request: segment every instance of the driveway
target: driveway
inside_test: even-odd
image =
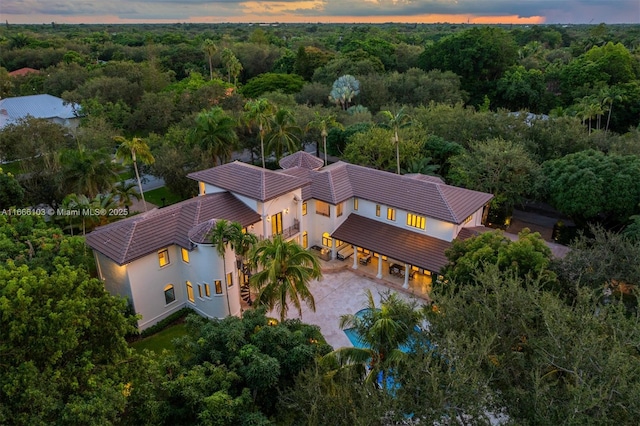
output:
[[[367,289],[371,290],[377,305],[380,300],[380,293],[391,290],[387,287],[348,270],[342,270],[334,272],[323,272],[324,276],[321,281],[313,281],[309,286],[314,296],[316,307],[316,312],[311,311],[303,302],[301,320],[306,323],[317,325],[321,328],[321,332],[329,344],[336,348],[347,346],[352,346],[344,332],[339,327],[340,316],[346,314],[353,314],[365,307],[367,302],[366,293]],[[289,304],[288,318],[299,318],[297,310]],[[395,292],[404,300],[411,300],[412,296],[399,292]],[[279,315],[272,311],[269,315],[277,318]],[[425,300],[417,300],[422,304]]]

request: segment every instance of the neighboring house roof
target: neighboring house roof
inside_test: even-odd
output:
[[[431,237],[394,226],[352,213],[347,218],[333,233],[332,237],[343,241],[418,267],[432,271],[437,272],[449,262],[444,254],[445,250],[451,247],[451,243],[437,238]]]
[[[80,107],[76,104],[67,104],[60,98],[46,94],[34,95],[1,99],[0,102],[0,128],[17,121],[22,118],[29,116],[36,118],[51,119],[55,118],[66,119],[70,119],[79,117],[78,112]]]
[[[40,73],[40,71],[39,70],[27,67],[26,67],[15,70],[8,73],[10,77],[22,76],[33,73]]]
[[[412,175],[404,176],[338,161],[318,171],[309,171],[308,176],[311,180],[311,191],[303,190],[303,199],[315,198],[335,205],[350,198],[355,197],[390,206],[417,214],[453,223],[459,224],[492,199],[494,195],[447,185],[440,178],[422,175]],[[300,168],[282,170],[282,173],[301,176]]]
[[[155,252],[164,247],[174,244],[189,249],[193,248],[188,235],[197,236],[198,242],[203,242],[202,224],[214,219],[223,219],[239,222],[244,228],[261,220],[259,215],[231,194],[227,192],[223,192],[196,197],[161,209],[157,209],[100,227],[86,236],[86,242],[93,249],[103,254],[120,265],[125,264]]]
[[[324,161],[312,154],[302,151],[298,151],[281,159],[279,162],[280,167],[284,169],[288,169],[294,167],[298,167],[312,170],[316,170],[320,168],[324,165]]]
[[[188,174],[189,178],[209,184],[247,197],[255,200],[266,201],[273,199],[299,188],[301,188],[310,182],[306,179],[277,172],[236,161],[212,168]]]

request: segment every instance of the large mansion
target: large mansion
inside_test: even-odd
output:
[[[94,251],[99,275],[111,293],[126,296],[141,317],[139,329],[147,328],[180,308],[188,306],[206,317],[218,318],[241,314],[241,298],[248,300],[248,289],[245,275],[231,248],[222,258],[210,241],[210,232],[218,218],[236,222],[262,239],[279,234],[315,252],[325,260],[340,259],[354,268],[373,268],[378,278],[391,274],[402,277],[405,285],[417,276],[428,277],[438,273],[447,262],[444,252],[455,238],[466,238],[472,234],[473,228],[481,225],[484,210],[493,195],[447,185],[440,178],[423,175],[400,175],[340,162],[323,167],[323,160],[304,152],[298,152],[280,160],[281,170],[273,171],[239,162],[234,162],[190,174],[199,185],[199,196],[164,208],[158,209],[101,227],[87,235],[87,243]]]

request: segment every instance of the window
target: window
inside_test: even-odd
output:
[[[380,205],[376,204],[376,216],[379,217],[380,217]]]
[[[192,284],[188,281],[186,281],[186,285],[188,300],[192,302],[196,301],[195,300],[194,295],[193,288]]]
[[[473,216],[474,215],[471,215],[467,217],[463,222],[463,224],[467,224],[468,223],[472,220]]]
[[[308,235],[307,231],[304,231],[302,235],[302,247],[306,249],[307,247],[308,249]]]
[[[330,217],[330,206],[329,204],[322,201],[316,200],[316,214],[322,215],[328,217]]]
[[[303,216],[307,215],[307,202],[303,202],[302,205],[302,214]]]
[[[387,219],[393,221],[395,221],[396,217],[396,212],[394,208],[388,207],[387,210]]]
[[[343,212],[343,204],[345,203],[340,203],[336,205],[336,216],[338,217],[342,216]]]
[[[216,294],[222,294],[222,283],[220,280],[216,280],[214,281],[215,289]]]
[[[163,267],[169,264],[170,262],[169,256],[168,249],[164,249],[160,251],[159,250],[158,255],[159,263],[160,267]]]
[[[199,189],[200,195],[205,195],[206,193],[206,187],[204,182],[199,182]]]
[[[408,212],[407,217],[407,225],[417,228],[421,229],[425,229],[425,224],[426,220],[425,217],[409,213]]]
[[[199,283],[197,286],[198,290],[199,297],[201,300],[203,296],[203,292],[202,287]]]
[[[165,303],[168,304],[174,301],[175,301],[175,290],[173,285],[172,284],[168,284],[164,289]]]
[[[332,247],[332,238],[331,238],[329,233],[325,232],[322,236],[322,245],[326,247]]]
[[[353,203],[353,210],[356,211],[358,210],[359,201],[358,198],[354,198]]]
[[[187,249],[183,248],[181,248],[181,251],[182,261],[186,263],[189,263],[189,252]]]
[[[279,235],[283,233],[282,211],[271,216],[270,223],[271,221],[272,232],[272,236],[274,236]]]
[[[210,297],[211,293],[210,292],[210,287],[208,283],[203,283],[205,294],[206,297]]]
[[[230,272],[231,273],[227,273],[226,278],[226,282],[228,287],[232,287],[233,285],[232,273]]]
[[[342,240],[336,239],[335,241],[335,245],[336,247],[340,247],[344,244],[345,244]]]

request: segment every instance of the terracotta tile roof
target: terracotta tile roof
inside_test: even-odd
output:
[[[189,178],[207,183],[244,196],[255,200],[264,201],[270,200],[296,189],[306,185],[310,182],[305,179],[258,167],[237,161],[205,170],[188,174]]]
[[[284,169],[288,169],[294,167],[299,167],[312,170],[316,170],[320,168],[324,165],[324,161],[312,154],[302,151],[298,151],[281,159],[279,162],[280,167]]]
[[[436,177],[420,175],[404,176],[342,162],[337,162],[318,171],[311,171],[308,176],[311,180],[311,197],[334,205],[353,197],[357,197],[363,199],[452,223],[460,224],[494,197],[490,194],[447,185]],[[294,175],[300,172],[288,169],[281,172]]]
[[[352,213],[333,233],[332,237],[381,254],[402,262],[435,272],[439,272],[448,262],[444,252],[451,246],[450,242],[427,236],[358,215]]]
[[[313,175],[313,171],[309,169],[296,166],[283,170],[278,171],[278,172],[297,177],[303,179],[309,183],[302,187],[302,199],[307,200],[312,198],[312,185],[310,184]]]
[[[86,242],[93,249],[105,255],[120,265],[127,263],[152,253],[166,246],[175,244],[188,249],[192,247],[189,237],[190,232],[197,238],[202,239],[203,226],[199,226],[213,219],[225,219],[239,222],[244,227],[260,221],[260,216],[230,193],[225,192],[206,195],[190,199],[161,209],[157,209],[98,228],[87,235]]]
[[[9,72],[8,74],[13,77],[18,76],[23,76],[32,73],[40,73],[40,71],[36,69],[27,67],[25,67]]]

